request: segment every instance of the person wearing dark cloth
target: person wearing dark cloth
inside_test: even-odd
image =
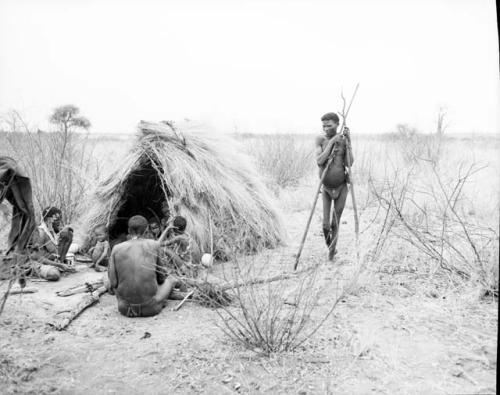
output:
[[[128,228],[130,239],[114,246],[111,253],[108,270],[109,284],[109,292],[116,295],[119,313],[128,317],[144,317],[157,315],[166,305],[168,297],[173,289],[179,282],[171,276],[167,277],[167,272],[162,259],[162,253],[161,240],[159,241],[144,238],[149,223],[143,216],[132,216],[128,222]]]
[[[328,257],[331,261],[336,253],[336,248],[338,237],[340,220],[344,209],[348,191],[347,185],[348,181],[346,166],[352,165],[353,160],[352,151],[348,148],[346,139],[349,137],[349,129],[345,127],[342,135],[337,133],[337,129],[339,125],[339,118],[337,114],[333,113],[327,113],[321,117],[324,134],[317,137],[315,143],[317,164],[319,168],[319,176],[321,177],[328,161],[329,157],[333,154],[333,161],[329,167],[323,182],[322,189],[323,211],[323,231],[326,243],[329,249]]]

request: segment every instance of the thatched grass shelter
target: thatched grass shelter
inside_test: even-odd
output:
[[[111,241],[118,239],[127,231],[127,219],[138,214],[148,217],[161,217],[161,205],[166,199],[173,214],[186,216],[188,224],[187,230],[194,240],[193,255],[198,259],[202,253],[211,251],[212,239],[214,256],[223,259],[230,253],[251,253],[263,248],[274,248],[284,239],[284,233],[282,223],[273,201],[247,157],[237,150],[229,138],[218,138],[195,132],[180,132],[168,123],[150,123],[142,121],[138,126],[139,134],[135,145],[109,178],[100,184],[92,196],[84,220],[85,228],[89,231],[98,224],[107,224]]]

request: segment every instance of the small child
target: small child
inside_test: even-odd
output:
[[[147,233],[147,238],[154,239],[152,240],[156,240],[159,238],[161,233],[161,229],[160,225],[156,219],[150,219],[148,228]]]
[[[109,243],[107,239],[107,230],[105,225],[98,225],[94,230],[94,234],[96,241],[96,243],[89,251],[92,261],[91,268],[94,267],[96,271],[100,272],[106,270],[105,267],[108,266],[108,260],[110,251],[110,247]]]
[[[176,216],[171,225],[167,228],[166,232],[169,232],[168,238],[164,244],[166,254],[171,258],[170,261],[175,268],[177,273],[181,275],[187,275],[192,277],[196,276],[196,266],[192,264],[191,243],[191,236],[185,231],[186,229],[187,222],[185,218],[181,216]],[[174,258],[172,255],[173,252]]]

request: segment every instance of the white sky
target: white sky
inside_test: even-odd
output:
[[[350,114],[349,124],[353,132],[372,133],[391,131],[397,123],[408,123],[427,131],[434,131],[434,119],[439,105],[449,107],[450,133],[493,133],[499,130],[499,63],[495,2],[487,0],[367,1],[126,1],[0,0],[0,113],[13,108],[20,110],[29,121],[44,128],[51,109],[62,104],[76,104],[93,124],[92,132],[131,132],[139,120],[190,119],[202,120],[223,131],[262,132],[295,132],[308,133],[320,130],[320,117],[324,112],[340,110],[339,88],[344,87],[347,95],[360,82],[359,92]]]

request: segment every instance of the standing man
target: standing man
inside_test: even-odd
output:
[[[315,143],[317,164],[319,168],[319,177],[321,178],[329,160],[333,155],[333,158],[326,172],[323,182],[322,189],[323,211],[323,231],[326,243],[329,249],[328,259],[332,261],[335,254],[341,216],[344,208],[348,192],[347,182],[349,182],[346,167],[352,165],[353,159],[352,152],[349,146],[349,155],[346,142],[349,137],[349,129],[344,127],[343,135],[336,132],[339,125],[339,116],[335,113],[331,112],[322,116],[323,135],[317,137]],[[347,162],[349,157],[350,163]]]

